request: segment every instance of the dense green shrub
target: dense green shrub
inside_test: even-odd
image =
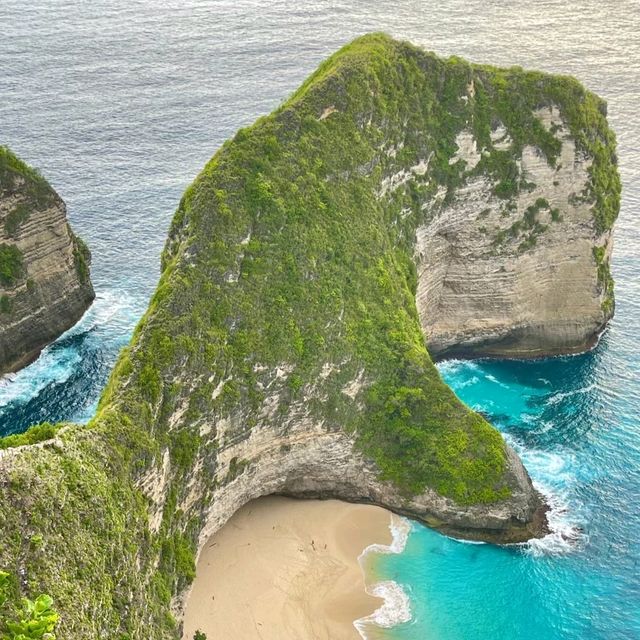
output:
[[[604,293],[602,304],[602,308],[607,317],[612,315],[614,307],[614,281],[611,275],[609,263],[605,255],[605,247],[593,247],[593,253],[597,268],[598,282]]]
[[[79,279],[81,283],[88,283],[90,275],[89,267],[91,260],[91,254],[89,249],[85,242],[78,236],[72,233],[74,263]]]
[[[23,256],[19,249],[14,245],[6,244],[0,244],[0,283],[5,286],[13,286],[22,275],[24,269]]]
[[[0,640],[55,640],[56,637],[54,633],[59,617],[53,606],[53,599],[47,595],[39,595],[34,601],[23,597],[18,606],[13,606],[14,599],[11,594],[15,589],[11,582],[11,575],[0,570]]]
[[[4,294],[0,297],[0,313],[5,314],[11,314],[13,307],[11,299],[8,295]]]
[[[21,225],[30,217],[32,209],[27,203],[20,203],[9,213],[5,219],[4,225],[5,231],[8,236],[15,237]]]
[[[39,207],[45,206],[55,197],[55,193],[45,179],[39,172],[22,161],[5,146],[0,145],[0,190],[9,189],[14,188],[16,177],[23,179],[26,185],[26,191],[34,206]]]
[[[46,422],[32,426],[26,431],[22,433],[0,437],[0,450],[20,446],[38,443],[53,438],[62,425],[58,424],[53,424]]]

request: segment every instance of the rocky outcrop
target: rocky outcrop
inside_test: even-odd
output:
[[[89,275],[89,253],[83,242],[73,234],[67,221],[64,203],[42,177],[19,160],[6,148],[0,148],[0,373],[17,370],[37,357],[41,349],[76,323],[95,298]]]
[[[506,339],[523,332],[517,348],[540,343],[541,334],[563,344],[599,327],[613,309],[607,239],[616,214],[619,191],[613,140],[601,101],[571,78],[471,65],[457,58],[445,60],[379,34],[359,39],[333,56],[276,112],[241,131],[216,154],[185,193],[174,218],[162,260],[162,275],[148,311],[118,362],[94,418],[87,427],[64,426],[53,439],[0,452],[0,566],[16,567],[24,590],[50,591],[62,605],[59,638],[176,638],[196,559],[209,535],[250,499],[274,493],[375,503],[458,537],[502,543],[519,542],[547,533],[546,508],[518,457],[486,419],[467,408],[443,382],[428,352]],[[568,261],[561,261],[556,247],[561,233],[572,234]],[[550,281],[561,276],[563,309]],[[39,439],[37,431],[12,444]],[[494,272],[505,275],[500,290]],[[577,280],[570,294],[567,278]]]
[[[590,192],[592,157],[586,150],[577,147],[566,121],[555,104],[535,110],[535,118],[562,144],[559,156],[552,165],[536,146],[526,145],[518,154],[517,179],[528,186],[507,200],[496,195],[497,179],[487,175],[471,177],[452,202],[436,202],[437,215],[417,230],[418,281],[417,306],[430,351],[435,356],[465,356],[534,357],[582,351],[591,347],[613,313],[613,296],[610,277],[602,275],[602,264],[608,264],[612,248],[612,230],[599,228],[594,214],[595,200],[584,195]],[[481,156],[472,133],[465,131],[458,135],[456,157],[474,169]],[[514,146],[502,124],[497,123],[494,135],[503,151]]]

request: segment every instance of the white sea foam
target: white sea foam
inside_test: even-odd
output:
[[[381,598],[384,600],[383,604],[372,614],[353,623],[362,637],[366,640],[366,626],[373,624],[383,628],[390,628],[399,624],[407,622],[411,619],[411,613],[409,597],[405,592],[400,585],[393,581],[381,581],[367,588],[367,593],[373,596]]]
[[[494,376],[491,374],[485,374],[485,378],[489,381],[503,388],[508,389],[510,388],[509,385],[504,383],[500,381]]]
[[[520,420],[525,424],[536,424],[540,421],[537,415],[530,414],[525,412],[524,412],[520,414]]]
[[[562,400],[569,397],[582,394],[589,393],[598,387],[598,386],[594,383],[587,386],[566,392],[559,392],[552,395],[546,400],[546,405],[553,405],[558,403]]]
[[[576,521],[576,511],[569,508],[564,496],[555,492],[544,485],[534,481],[534,487],[543,494],[549,507],[547,515],[550,531],[545,537],[538,539],[533,539],[524,544],[527,552],[535,556],[552,555],[565,555],[583,548],[588,541],[588,537]]]
[[[466,372],[471,371],[479,371],[481,366],[475,361],[456,359],[452,358],[438,362],[437,367],[442,376],[456,374],[463,370]]]
[[[366,592],[370,595],[383,599],[383,604],[370,615],[355,621],[354,625],[363,639],[367,639],[366,632],[367,626],[374,625],[385,628],[389,628],[411,620],[411,610],[409,597],[399,584],[390,580],[375,583],[366,587]],[[391,553],[398,554],[403,552],[412,527],[411,523],[406,519],[392,514],[389,527],[392,535],[391,545],[373,544],[367,547],[358,558],[362,567],[364,558],[371,553],[387,554]]]
[[[457,388],[464,388],[478,383],[479,382],[479,378],[475,375],[465,381],[461,382],[457,384]]]
[[[0,378],[0,409],[14,402],[26,402],[35,397],[48,385],[64,383],[76,370],[82,356],[75,347],[59,348],[60,343],[67,338],[94,330],[99,327],[122,320],[131,324],[129,317],[134,311],[133,299],[122,292],[109,291],[100,295],[82,317],[79,322],[62,335],[51,345],[45,348],[33,363],[14,374],[8,374]]]
[[[386,545],[377,543],[368,546],[362,553],[359,558],[361,560],[367,555],[371,553],[390,554],[399,554],[404,550],[412,525],[408,519],[392,514],[389,526],[392,536],[392,541],[390,545]]]
[[[526,552],[536,556],[549,555],[563,555],[574,552],[584,547],[589,538],[583,530],[582,506],[568,501],[568,490],[576,481],[572,456],[570,452],[547,452],[528,448],[512,438],[505,436],[509,443],[517,452],[531,475],[534,486],[544,497],[549,507],[547,515],[550,533],[543,538],[531,540],[523,544]]]
[[[457,543],[469,545],[483,545],[487,544],[487,543],[483,541],[469,540],[447,536],[450,539]]]
[[[55,352],[45,349],[37,360],[28,367],[13,375],[3,377],[0,381],[0,408],[16,401],[25,402],[34,397],[46,386],[53,383],[62,383],[69,377],[80,360],[80,356],[77,352],[67,349]]]

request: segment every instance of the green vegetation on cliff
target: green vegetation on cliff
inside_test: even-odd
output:
[[[0,191],[13,189],[17,180],[23,180],[27,187],[29,196],[35,206],[40,207],[46,205],[54,195],[55,193],[44,177],[35,169],[31,167],[17,157],[8,147],[0,145]]]
[[[23,273],[24,267],[23,260],[23,256],[20,250],[15,245],[0,244],[0,284],[6,287],[12,286],[20,278]]]
[[[54,630],[59,618],[58,614],[53,607],[53,601],[50,596],[42,594],[33,601],[27,598],[22,598],[19,605],[15,608],[12,604],[15,600],[15,587],[12,583],[10,574],[0,571],[0,639],[5,640],[55,640]]]
[[[56,433],[63,425],[61,424],[53,424],[45,422],[33,426],[23,433],[9,435],[0,438],[0,450],[15,447],[34,444],[53,438]]]
[[[482,417],[463,405],[441,379],[427,352],[415,305],[417,277],[413,254],[416,229],[438,213],[433,197],[443,189],[449,201],[469,175],[487,174],[496,182],[496,193],[507,199],[526,187],[516,167],[523,145],[536,145],[552,165],[559,153],[558,140],[532,115],[535,109],[556,104],[587,152],[595,151],[592,177],[596,224],[611,225],[615,211],[613,136],[606,126],[601,102],[572,79],[522,71],[475,66],[456,57],[446,60],[380,34],[360,38],[327,60],[280,109],[240,132],[216,154],[184,194],[174,218],[163,257],[160,283],[129,347],[123,351],[90,425],[58,430],[55,442],[0,452],[0,479],[7,489],[0,501],[0,564],[26,567],[27,593],[52,592],[61,611],[60,638],[176,638],[177,630],[169,604],[192,581],[198,540],[213,492],[249,472],[255,461],[235,458],[218,474],[218,452],[265,426],[285,435],[292,420],[306,420],[328,432],[346,431],[381,478],[398,488],[406,499],[431,489],[461,506],[494,503],[511,495],[504,440]],[[458,132],[471,129],[486,152],[474,170],[454,158]],[[513,142],[509,152],[495,148],[490,137],[496,123],[504,123]],[[153,513],[148,495],[157,488],[162,494],[160,513]]]
[[[31,361],[43,347],[52,342],[79,320],[95,297],[89,274],[89,252],[83,242],[74,235],[67,221],[64,203],[42,176],[19,159],[5,147],[0,147],[0,372],[15,371]]]
[[[74,244],[74,248],[73,253],[75,268],[81,283],[88,283],[90,276],[89,266],[91,262],[91,254],[87,244],[78,236],[72,233],[72,237]]]

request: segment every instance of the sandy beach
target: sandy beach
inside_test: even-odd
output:
[[[332,501],[302,501],[270,496],[248,504],[208,541],[199,559],[196,577],[186,610],[183,639],[192,640],[197,629],[207,634],[207,640],[233,639],[242,640],[359,640],[360,636],[352,622],[372,613],[383,601],[367,594],[358,556],[372,543],[391,544],[390,513],[378,507]]]

